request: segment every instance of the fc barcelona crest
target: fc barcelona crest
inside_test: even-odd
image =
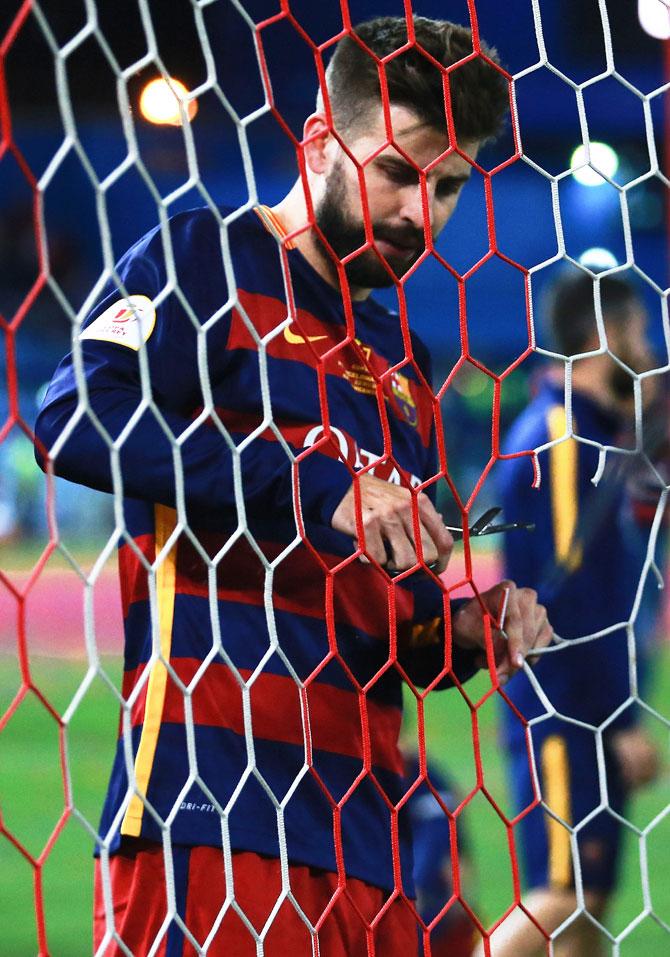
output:
[[[418,418],[416,404],[410,388],[410,380],[405,376],[398,372],[394,372],[391,377],[391,389],[395,400],[407,422],[412,426],[416,426],[418,422]]]

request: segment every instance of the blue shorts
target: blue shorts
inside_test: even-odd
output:
[[[605,741],[605,775],[608,793],[601,795],[595,736],[593,732],[553,718],[532,726],[533,746],[542,799],[569,827],[552,818],[540,804],[522,817],[514,828],[515,840],[525,867],[526,885],[532,888],[545,887],[575,887],[576,876],[585,889],[608,893],[615,884],[623,827],[608,810],[623,815],[626,795],[616,762]],[[511,787],[517,814],[534,803],[535,795],[526,747],[515,745],[510,754]],[[578,861],[573,860],[572,827],[577,837]]]

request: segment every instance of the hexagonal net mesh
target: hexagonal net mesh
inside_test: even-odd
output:
[[[636,224],[669,185],[658,160],[663,83],[646,92],[617,69],[606,2],[594,2],[604,69],[581,80],[551,57],[539,0],[524,4],[533,56],[513,73],[479,37],[480,4],[462,4],[467,39],[433,48],[406,0],[379,45],[354,31],[354,4],[332,0],[318,16],[308,4],[192,0],[176,6],[174,25],[146,0],[133,4],[134,31],[125,48],[103,3],[87,0],[71,20],[53,4],[27,0],[4,15],[0,54],[0,160],[8,170],[4,243],[14,278],[0,282],[7,390],[0,439],[0,535],[8,546],[1,573],[1,835],[11,885],[21,887],[21,915],[7,952],[85,953],[81,913],[91,911],[91,845],[96,845],[95,954],[117,954],[318,953],[547,954],[594,934],[616,954],[640,943],[649,926],[664,953],[670,912],[660,890],[663,861],[656,848],[670,806],[664,781],[638,806],[634,790],[657,773],[650,725],[667,732],[668,717],[645,675],[667,672],[665,649],[650,640],[659,629],[668,462],[666,391],[668,320],[665,275],[636,242]],[[536,588],[556,628],[554,642],[507,687],[501,667],[515,586],[498,584],[506,570],[519,586]],[[530,89],[539,79],[570,99],[583,150],[560,169],[523,130]],[[589,97],[612,83],[639,114],[634,163],[619,173],[591,129]],[[364,477],[393,485],[409,504],[404,532],[417,551],[404,565],[366,520]],[[376,105],[368,128],[326,81],[326,64],[343,41],[368,68]],[[598,221],[597,189],[614,196],[622,249],[576,253],[574,216]],[[498,145],[477,149],[492,131],[468,125],[468,83],[509,104],[510,119]],[[301,96],[285,58],[299,46],[320,89],[319,123],[302,131],[290,98]],[[404,57],[410,74],[430,74],[440,117],[407,129],[408,101],[396,78]],[[448,515],[457,543],[446,572],[437,574],[424,523],[428,499]],[[479,672],[451,632],[461,597],[473,602],[481,619]],[[142,83],[164,79],[172,125],[152,129],[136,108]],[[173,78],[174,34],[182,30],[201,57],[202,78],[185,90]],[[22,98],[18,50],[43,53],[52,70],[41,88]],[[637,888],[603,913],[623,838]],[[34,419],[31,404],[42,353],[50,360],[67,351]],[[289,201],[270,208],[286,146],[300,176]],[[508,528],[503,548],[484,548],[497,519],[475,523],[479,513],[503,500]],[[541,886],[561,892],[564,910],[550,922],[533,895]],[[81,104],[82,81],[113,94],[104,125],[94,98]],[[348,530],[332,516],[351,485],[354,500]],[[532,384],[514,411],[510,397],[530,363]],[[486,408],[486,426],[467,418],[478,395]],[[46,481],[24,452],[34,440]],[[468,176],[459,213],[438,238]],[[66,239],[78,220],[83,252]],[[234,48],[246,46],[244,83]],[[512,315],[498,337],[491,317]],[[382,306],[363,293],[384,286]],[[554,316],[552,340],[539,319]],[[561,333],[561,301],[572,320]],[[408,719],[400,752],[403,700]]]

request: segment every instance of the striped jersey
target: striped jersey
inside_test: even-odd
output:
[[[57,474],[101,490],[123,492],[126,535],[118,548],[125,631],[124,689],[133,748],[124,752],[123,721],[100,831],[116,850],[123,836],[159,840],[166,821],[174,843],[220,846],[278,856],[285,841],[289,861],[345,873],[391,890],[401,878],[406,893],[412,893],[410,837],[404,815],[395,809],[404,792],[402,760],[397,746],[404,681],[447,685],[472,674],[472,657],[445,641],[450,609],[441,586],[421,573],[397,581],[357,558],[352,539],[331,529],[332,514],[362,467],[388,481],[414,488],[437,474],[434,408],[428,353],[417,337],[404,338],[399,318],[371,299],[344,306],[341,292],[328,285],[286,238],[268,208],[228,216],[227,230],[208,208],[181,213],[169,221],[169,241],[158,228],[141,239],[117,264],[121,287],[111,283],[78,336],[89,411],[75,419],[78,397],[74,357],[65,358],[56,372],[35,425],[38,441],[48,450],[69,424],[70,430],[54,462]],[[119,462],[109,453],[115,439]]]

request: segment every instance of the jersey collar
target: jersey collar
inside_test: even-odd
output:
[[[282,222],[269,206],[265,205],[259,205],[254,207],[254,211],[258,216],[265,228],[289,250],[297,248],[295,242],[285,240],[288,234]]]

